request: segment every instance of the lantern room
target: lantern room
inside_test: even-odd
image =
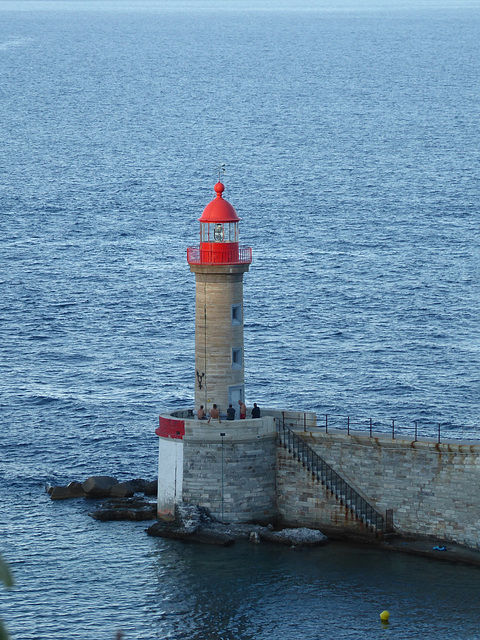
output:
[[[249,264],[252,259],[250,247],[239,247],[239,238],[238,223],[240,219],[232,205],[223,198],[224,185],[219,181],[215,186],[216,198],[207,205],[199,219],[200,225],[200,247],[188,247],[187,252],[187,259],[189,264]]]

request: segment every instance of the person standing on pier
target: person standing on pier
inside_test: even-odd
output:
[[[240,419],[245,419],[246,417],[246,406],[241,399],[240,401],[239,399],[238,403],[240,406]]]

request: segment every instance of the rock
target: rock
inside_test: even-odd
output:
[[[249,535],[249,540],[251,543],[258,544],[262,541],[261,540],[259,533],[256,531],[251,531]]]
[[[82,487],[86,495],[91,498],[109,497],[112,487],[119,484],[116,478],[105,476],[92,476],[82,483]]]
[[[194,541],[206,544],[215,544],[223,546],[232,546],[235,542],[235,538],[228,534],[214,530],[216,529],[201,528],[191,535],[191,539]]]
[[[119,521],[123,520],[136,521],[142,521],[155,519],[156,515],[155,511],[155,507],[148,509],[100,509],[88,514],[93,518],[102,521]]]
[[[75,482],[71,482],[67,487],[59,486],[48,486],[47,491],[50,495],[52,500],[59,500],[73,498],[84,497],[85,494],[83,489],[81,483]]]
[[[123,498],[124,497],[131,497],[134,495],[135,491],[134,487],[128,482],[121,482],[111,487],[110,496],[115,497]]]
[[[145,493],[145,488],[147,484],[146,480],[140,478],[136,478],[136,479],[129,480],[128,482],[133,488],[135,493]]]
[[[66,487],[54,487],[49,484],[46,485],[46,492],[50,494],[53,499],[64,499],[80,497],[94,498],[119,497],[131,497],[136,493],[143,493],[147,495],[157,496],[157,480],[149,482],[143,479],[138,478],[127,482],[119,482],[116,478],[107,476],[91,476],[82,483],[76,482],[72,482]]]
[[[147,520],[151,520],[156,518],[156,503],[147,502],[142,498],[113,498],[101,505],[101,508],[89,514],[93,518],[103,521],[122,520],[140,521]]]
[[[265,529],[260,532],[260,538],[265,541],[274,542],[296,547],[301,546],[316,546],[323,545],[328,543],[328,538],[318,530],[303,528],[298,528],[294,529],[285,529],[281,531],[270,531],[269,529]]]
[[[151,536],[170,538],[207,544],[213,544],[223,546],[230,546],[234,544],[235,540],[233,536],[218,531],[214,529],[200,529],[192,533],[188,533],[182,528],[167,526],[163,523],[158,522],[150,526],[147,530],[147,534]]]
[[[144,488],[144,494],[148,496],[156,496],[158,491],[158,482],[159,481],[155,480],[154,481],[146,482]]]
[[[200,509],[197,505],[192,505],[183,503],[176,506],[177,527],[181,529],[188,534],[192,534],[198,530],[202,523],[202,513]]]
[[[67,488],[69,488],[73,497],[84,497],[85,493],[81,483],[79,482],[72,482],[68,484]]]
[[[73,495],[71,489],[68,487],[54,486],[49,493],[52,500],[59,500],[68,499],[74,497],[79,497]]]

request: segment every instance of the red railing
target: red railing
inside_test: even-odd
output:
[[[192,246],[187,248],[187,260],[189,264],[250,264],[252,261],[252,247],[234,245],[232,248],[226,243],[209,243],[205,246]]]

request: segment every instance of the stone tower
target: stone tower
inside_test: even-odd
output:
[[[249,268],[252,258],[251,247],[240,246],[238,224],[240,220],[234,208],[223,197],[224,185],[220,182],[215,185],[216,198],[206,206],[200,219],[200,244],[187,249],[187,260],[196,277],[195,344],[195,410],[202,404],[207,412],[215,402],[223,415],[230,403],[238,411],[238,400],[245,400],[244,381],[243,293],[243,275]]]

